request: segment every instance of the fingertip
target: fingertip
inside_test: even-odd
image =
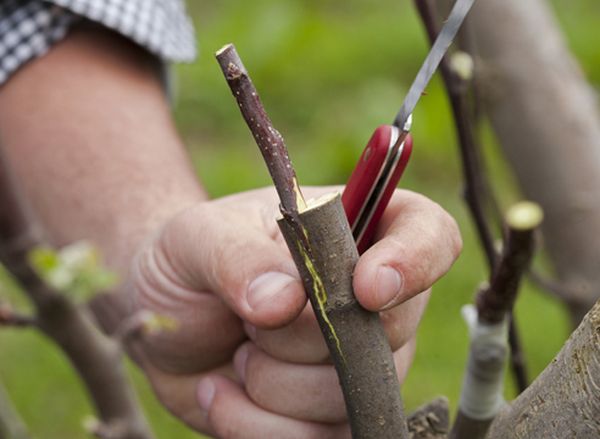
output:
[[[246,317],[250,324],[263,329],[273,329],[286,325],[297,317],[305,306],[307,298],[301,283],[299,279],[286,273],[276,272],[267,272],[256,277],[248,286],[246,298],[248,305],[248,311]]]
[[[242,383],[245,383],[246,377],[246,366],[249,353],[249,343],[245,343],[238,349],[234,356],[234,360],[233,361],[234,367],[236,374]]]
[[[214,380],[211,378],[203,378],[199,383],[196,390],[196,394],[198,403],[203,411],[207,413],[210,412],[216,391],[216,386]]]

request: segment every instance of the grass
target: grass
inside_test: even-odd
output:
[[[232,0],[225,2],[189,2],[198,30],[201,57],[195,64],[176,67],[178,95],[175,110],[176,121],[189,149],[195,166],[210,194],[217,196],[270,184],[267,173],[211,54],[226,42],[235,41],[275,124],[285,136],[301,182],[315,185],[344,183],[374,126],[391,121],[427,50],[423,32],[410,3],[387,0],[380,2],[317,0],[253,1]],[[482,255],[460,195],[462,185],[454,135],[445,95],[436,77],[415,113],[415,152],[401,186],[422,192],[443,205],[458,220],[465,240],[464,252],[452,270],[436,286],[418,334],[419,343],[415,363],[404,386],[404,396],[408,410],[439,394],[447,395],[454,407],[458,397],[467,346],[466,328],[460,317],[460,307],[471,300],[478,285],[486,276]],[[36,438],[84,438],[80,422],[92,410],[67,362],[44,338],[34,332],[0,330],[0,377]],[[569,334],[565,311],[547,295],[526,283],[516,309],[530,372],[535,376],[547,365]],[[592,84],[600,85],[600,53],[598,47],[597,20],[600,4],[595,0],[552,1],[573,50]],[[159,406],[139,372],[130,368],[149,418],[159,438],[191,438],[199,436],[187,430]],[[510,175],[498,152],[488,128],[483,129],[490,174],[504,207],[519,197]],[[516,394],[509,379],[506,388],[507,399]]]

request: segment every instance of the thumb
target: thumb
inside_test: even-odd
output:
[[[211,292],[221,298],[239,317],[258,327],[271,328],[282,326],[295,318],[305,306],[306,298],[298,273],[288,251],[269,234],[260,218],[254,218],[251,209],[245,217],[238,211],[209,203],[204,203],[182,213],[168,224],[156,242],[156,250],[169,265],[177,283],[197,292]]]

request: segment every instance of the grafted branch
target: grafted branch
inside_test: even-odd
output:
[[[367,311],[359,305],[353,294],[352,273],[359,256],[338,193],[304,205],[293,170],[279,133],[272,127],[246,71],[232,45],[227,45],[217,53],[217,58],[233,94],[251,131],[262,152],[280,197],[282,216],[279,225],[298,269],[338,373],[354,439],[400,439],[409,437],[402,409],[399,384],[390,347],[378,315]]]
[[[465,317],[470,331],[471,342],[468,362],[462,389],[457,418],[451,433],[452,439],[483,439],[491,423],[503,405],[503,380],[507,351],[508,324],[513,306],[523,274],[527,271],[534,251],[534,233],[542,219],[541,209],[533,203],[521,202],[512,207],[506,215],[508,230],[506,243],[489,286],[483,289],[477,296],[476,307],[466,307]]]

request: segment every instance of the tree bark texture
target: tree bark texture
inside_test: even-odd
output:
[[[540,204],[547,216],[542,228],[548,252],[564,289],[564,299],[570,308],[575,326],[600,296],[600,233],[600,205],[597,194],[600,183],[600,115],[595,94],[586,81],[576,61],[570,53],[547,3],[542,0],[484,0],[475,4],[470,17],[476,54],[476,76],[481,98],[499,140],[526,197]]]
[[[600,302],[598,302],[587,315],[556,357],[528,389],[517,398],[512,404],[502,411],[492,424],[487,439],[518,438],[549,438],[600,438]]]
[[[286,215],[278,222],[298,269],[332,356],[339,377],[354,438],[367,439],[407,438],[408,434],[403,412],[400,394],[400,387],[395,368],[391,349],[378,314],[370,312],[361,307],[354,296],[352,286],[352,274],[358,258],[358,253],[342,205],[340,195],[333,198],[321,199],[308,209],[299,213],[300,227],[303,231],[304,237],[297,236],[298,226]]]

